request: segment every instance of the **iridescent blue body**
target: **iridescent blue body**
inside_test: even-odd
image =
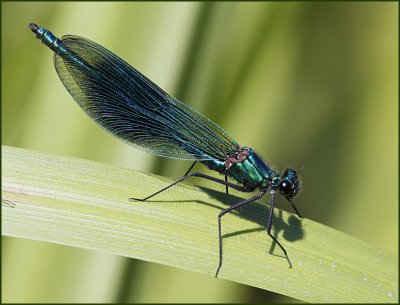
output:
[[[227,173],[229,177],[234,179],[250,190],[254,190],[258,187],[265,188],[271,187],[273,189],[277,188],[281,179],[280,178],[279,174],[274,171],[250,148],[242,147],[243,150],[248,150],[248,154],[247,158],[240,162],[234,163],[227,172],[226,167],[226,163],[218,160],[202,161],[207,167],[220,173],[223,174]]]
[[[218,218],[220,249],[220,262],[217,275],[222,265],[222,248],[221,217],[228,212],[245,204],[250,203],[264,196],[268,191],[271,195],[271,205],[267,228],[267,232],[281,248],[285,254],[290,266],[291,264],[285,250],[270,232],[276,190],[285,196],[300,217],[299,213],[291,201],[298,194],[299,184],[296,172],[287,168],[281,176],[272,169],[250,148],[238,144],[229,134],[216,124],[190,107],[168,94],[134,68],[110,51],[96,43],[82,37],[71,35],[64,36],[60,39],[44,28],[35,24],[30,24],[29,27],[39,40],[54,52],[54,64],[58,75],[66,88],[81,108],[97,123],[115,136],[139,149],[164,157],[201,162],[209,168],[224,175],[225,180],[198,173],[188,174],[161,190],[145,198],[135,199],[144,201],[160,193],[166,189],[190,177],[195,176],[211,180],[226,186],[226,191],[230,188],[245,192],[252,192],[258,188],[259,192],[256,196],[235,204],[221,212]],[[228,176],[240,184],[228,182]]]

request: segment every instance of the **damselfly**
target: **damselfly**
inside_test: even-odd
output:
[[[67,35],[59,39],[43,27],[30,23],[29,27],[40,41],[54,52],[54,63],[57,74],[68,91],[83,110],[100,125],[117,137],[139,149],[164,157],[195,161],[183,177],[164,188],[144,198],[129,198],[134,200],[145,201],[190,177],[199,177],[225,185],[227,194],[229,188],[244,192],[252,192],[258,189],[258,194],[250,198],[234,204],[220,212],[218,216],[219,251],[219,263],[215,276],[217,277],[222,265],[222,249],[221,219],[226,213],[257,200],[270,192],[270,206],[267,225],[267,233],[283,251],[291,268],[292,265],[285,249],[271,233],[275,195],[277,191],[284,195],[299,217],[302,218],[291,200],[298,194],[299,182],[296,172],[288,168],[280,175],[263,161],[251,148],[239,145],[229,134],[216,124],[187,105],[172,97],[134,68],[104,47],[85,38],[73,35]],[[189,173],[197,161],[225,176],[224,180],[197,172]],[[229,182],[228,177],[236,180],[239,184]]]

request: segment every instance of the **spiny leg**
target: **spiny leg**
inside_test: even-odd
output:
[[[218,216],[218,220],[219,240],[219,264],[215,277],[218,277],[219,272],[222,266],[222,254],[223,250],[222,247],[223,245],[222,240],[222,236],[221,219],[225,214],[237,208],[242,206],[253,202],[259,199],[263,196],[264,196],[267,191],[268,190],[262,190],[260,193],[253,197],[246,200],[244,200],[235,204],[228,208],[221,211]]]
[[[245,187],[228,182],[211,176],[196,172],[183,176],[183,177],[174,182],[162,189],[144,198],[128,198],[131,200],[141,201],[145,201],[168,189],[173,186],[193,176],[202,178],[216,182],[225,185],[242,192],[249,192],[253,191]]]
[[[302,217],[294,204],[290,201],[288,202],[290,203],[292,207],[295,211],[299,218],[303,218]]]
[[[287,253],[283,246],[280,243],[270,232],[271,232],[272,222],[274,206],[275,192],[276,191],[271,191],[271,197],[270,201],[271,203],[270,207],[268,220],[267,227],[267,232],[268,234],[276,243],[282,250],[285,255],[287,260],[289,264],[289,267],[292,268],[292,265]]]
[[[225,182],[227,183],[228,182],[227,173],[225,173]],[[228,186],[226,183],[225,187],[226,185],[226,194],[229,194],[228,190]]]
[[[193,163],[186,172],[183,176],[187,176],[189,173],[193,168],[198,161],[194,161]]]
[[[194,161],[192,165],[189,168],[184,175],[185,176],[189,174],[189,173],[193,168],[198,161]],[[226,174],[225,172],[225,182],[228,182],[227,172]],[[226,194],[229,194],[228,189],[228,185],[224,185],[226,186]]]

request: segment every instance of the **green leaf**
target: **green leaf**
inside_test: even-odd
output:
[[[171,183],[170,179],[90,161],[5,146],[2,146],[2,235],[32,239],[102,251],[190,270],[214,276],[218,263],[218,243],[217,216],[219,212],[241,198],[204,188],[199,188],[186,183],[182,183],[163,193],[150,202],[131,202],[128,197],[143,197],[154,192]],[[294,267],[290,269],[281,251],[265,233],[266,208],[263,204],[255,203],[237,213],[233,212],[223,218],[224,250],[220,277],[311,302],[398,302],[398,267],[397,258],[354,238],[308,219],[298,220],[293,214],[276,209],[272,232],[277,236],[288,252]]]

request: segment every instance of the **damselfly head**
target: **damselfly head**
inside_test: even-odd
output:
[[[299,188],[299,180],[295,171],[291,169],[286,169],[283,174],[280,182],[278,186],[280,193],[286,197],[288,201],[290,201],[297,195]]]

